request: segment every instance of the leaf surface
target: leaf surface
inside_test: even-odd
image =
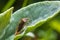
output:
[[[4,30],[9,23],[10,21],[12,11],[13,7],[4,12],[0,14],[0,38],[4,35],[5,31]]]

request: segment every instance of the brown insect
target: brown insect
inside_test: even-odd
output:
[[[23,28],[25,23],[26,23],[28,19],[26,18],[22,18],[20,24],[19,24],[17,29],[15,35],[19,34],[21,29]]]

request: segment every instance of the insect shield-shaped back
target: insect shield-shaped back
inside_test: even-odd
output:
[[[28,20],[28,18],[22,18],[17,28],[15,35],[18,35],[23,27],[24,27],[24,25]]]

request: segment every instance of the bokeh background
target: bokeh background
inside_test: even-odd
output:
[[[14,7],[14,11],[16,11],[17,10],[30,4],[42,1],[52,1],[52,0],[0,0],[0,13],[6,10],[11,7]],[[57,1],[58,0],[54,0],[53,1]]]

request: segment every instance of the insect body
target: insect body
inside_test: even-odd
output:
[[[26,18],[25,18],[21,19],[21,20],[20,24],[19,24],[17,29],[15,35],[19,34],[21,29],[23,28],[25,23],[26,23],[28,19]]]

